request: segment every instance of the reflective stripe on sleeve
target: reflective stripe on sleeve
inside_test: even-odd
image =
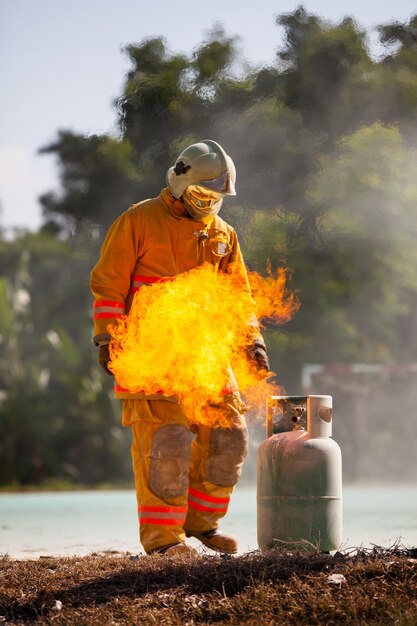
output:
[[[131,279],[131,286],[130,293],[134,293],[140,289],[144,285],[150,285],[156,283],[161,283],[166,282],[173,279],[170,277],[157,277],[138,275],[134,275]]]
[[[132,392],[128,389],[124,388],[115,382],[114,385],[114,392],[121,393],[131,393],[135,394],[138,393],[142,393],[146,395],[155,395],[153,394],[163,395],[165,391],[161,390],[158,390],[155,392],[150,393],[143,390]]]
[[[146,506],[140,505],[138,509],[140,524],[152,524],[169,525],[182,526],[185,521],[188,509],[188,506]]]
[[[230,497],[217,497],[209,495],[191,488],[189,490],[189,507],[200,511],[204,511],[222,513],[227,511],[230,500]]]
[[[94,319],[113,318],[117,318],[122,317],[125,313],[125,306],[124,302],[107,300],[98,300],[94,302],[94,316],[93,314]]]

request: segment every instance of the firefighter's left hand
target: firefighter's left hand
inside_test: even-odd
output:
[[[113,373],[109,370],[108,365],[110,362],[109,344],[104,344],[99,346],[99,362],[104,371],[108,374],[112,376],[113,376]]]
[[[265,344],[261,337],[254,340],[252,344],[248,346],[247,351],[247,355],[252,364],[256,367],[258,371],[264,370],[268,372],[270,371],[270,366]]]

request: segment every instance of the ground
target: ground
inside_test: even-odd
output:
[[[234,557],[211,556],[206,553],[198,557],[141,556],[106,554],[67,558],[43,558],[32,561],[18,561],[5,558],[0,559],[0,625],[13,624],[102,625],[158,624],[181,626],[199,624],[313,625],[327,626],[335,624],[417,626],[417,549],[394,547],[388,550],[376,548],[329,555],[292,553],[282,550],[273,550]]]

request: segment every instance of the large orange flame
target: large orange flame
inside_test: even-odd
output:
[[[179,275],[169,281],[142,287],[135,295],[129,314],[114,326],[109,327],[112,337],[110,348],[112,370],[119,385],[131,392],[143,392],[153,394],[163,391],[165,395],[178,397],[191,423],[222,424],[222,413],[218,409],[223,394],[230,390],[231,370],[232,366],[242,392],[250,403],[258,404],[259,399],[278,391],[268,380],[269,373],[257,371],[247,358],[247,349],[258,330],[249,324],[255,315],[280,323],[289,319],[299,306],[298,299],[286,289],[286,271],[280,268],[275,278],[270,269],[268,279],[252,272],[249,277],[255,302],[250,296],[245,282],[238,273],[224,274],[207,264]]]

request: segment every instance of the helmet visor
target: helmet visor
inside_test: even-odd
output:
[[[226,193],[228,189],[229,185],[229,174],[227,170],[218,177],[214,179],[202,180],[199,184],[208,189],[221,193]]]

